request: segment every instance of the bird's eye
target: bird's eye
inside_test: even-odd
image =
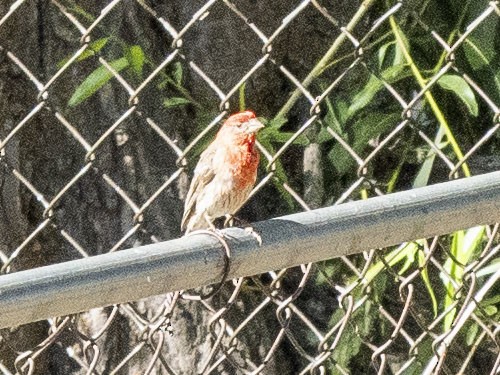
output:
[[[241,123],[241,122],[237,124],[237,127],[240,128],[242,127],[243,123]]]

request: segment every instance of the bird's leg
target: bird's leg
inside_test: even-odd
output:
[[[230,227],[234,226],[243,227],[250,226],[250,223],[247,221],[243,219],[241,219],[235,216],[230,214],[226,214],[225,217],[224,227]]]
[[[233,226],[236,222],[236,226],[243,227],[245,231],[246,232],[253,236],[259,244],[260,247],[262,244],[262,239],[260,235],[255,231],[254,230],[249,222],[245,220],[229,214],[225,214],[226,219],[224,223],[224,227]]]
[[[234,226],[234,221],[235,217],[234,216],[230,214],[226,214],[225,216],[225,220],[223,226],[225,228]]]
[[[204,214],[204,219],[205,219],[209,227],[209,231],[210,230],[221,236],[223,236],[220,230],[217,229],[213,223],[211,218],[209,217],[207,213]]]

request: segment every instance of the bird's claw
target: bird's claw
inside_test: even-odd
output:
[[[191,236],[197,234],[208,234],[212,236],[214,236],[220,239],[224,239],[228,236],[221,230],[214,227],[213,228],[201,229],[199,229],[186,233],[186,236]]]
[[[262,239],[260,235],[251,227],[245,227],[244,230],[247,233],[251,235],[255,238],[259,245],[260,246],[262,246]]]

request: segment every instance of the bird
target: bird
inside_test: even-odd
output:
[[[193,177],[185,200],[184,211],[181,224],[181,230],[187,234],[192,231],[204,229],[215,230],[214,220],[226,215],[226,222],[238,211],[248,198],[256,182],[257,172],[259,161],[259,152],[256,146],[256,134],[265,126],[256,117],[255,113],[251,109],[230,115],[223,124],[211,144],[202,152],[195,168]]]

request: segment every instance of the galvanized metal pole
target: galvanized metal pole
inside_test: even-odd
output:
[[[253,224],[262,239],[261,247],[251,235],[240,229],[231,228],[224,231],[231,251],[230,279],[361,252],[368,249],[386,247],[407,241],[439,235],[474,226],[500,222],[500,171],[488,174],[449,182],[389,195],[281,217]],[[91,308],[135,300],[172,291],[187,289],[218,282],[221,278],[224,261],[222,246],[216,238],[205,233],[165,242],[0,276],[0,328],[87,310]]]

